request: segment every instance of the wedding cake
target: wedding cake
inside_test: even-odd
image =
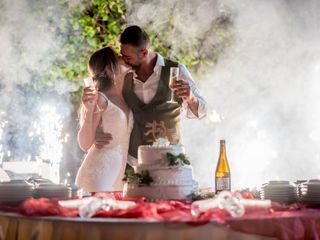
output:
[[[127,172],[124,178],[125,183],[123,193],[124,197],[145,197],[149,200],[172,199],[187,199],[190,195],[198,190],[198,183],[193,178],[193,169],[190,165],[190,163],[184,153],[184,149],[182,145],[169,145],[167,141],[159,138],[158,141],[153,145],[143,145],[138,147],[138,165],[134,167],[134,172]]]

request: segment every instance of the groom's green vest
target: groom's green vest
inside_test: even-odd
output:
[[[134,157],[137,157],[137,150],[140,145],[151,145],[158,137],[167,137],[171,143],[180,143],[180,115],[182,99],[174,99],[179,103],[167,103],[171,98],[171,91],[169,87],[169,83],[170,67],[177,67],[178,63],[165,59],[165,64],[161,70],[161,74],[159,84],[155,95],[151,102],[147,104],[143,103],[136,95],[133,90],[133,73],[130,73],[126,76],[123,89],[123,95],[126,102],[133,112],[134,120],[134,124],[130,139],[129,154]]]

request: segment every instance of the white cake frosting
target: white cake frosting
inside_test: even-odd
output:
[[[181,162],[177,165],[169,166],[169,162],[167,158],[167,152],[171,153],[175,155],[184,154],[184,149],[182,145],[157,146],[145,145],[138,147],[138,166],[133,167],[136,174],[147,170],[154,181],[149,186],[135,182],[128,182],[124,184],[123,195],[126,197],[145,197],[150,200],[163,199],[186,199],[192,192],[197,191],[198,183],[193,178],[193,169],[190,165],[186,165]]]
[[[124,196],[129,197],[145,197],[150,200],[176,199],[186,199],[193,192],[197,190],[197,183],[186,185],[161,185],[157,184],[148,186],[138,186],[140,185],[134,183],[130,184],[126,183],[124,186]]]
[[[138,164],[141,165],[147,165],[162,164],[167,162],[166,154],[169,152],[173,154],[177,155],[181,153],[184,153],[184,149],[182,145],[172,145],[161,147],[162,146],[143,145],[138,147]]]
[[[148,170],[154,181],[153,183],[156,184],[163,184],[172,185],[176,184],[178,185],[193,184],[193,171],[192,167],[187,165],[179,166],[162,166],[156,165],[149,167],[149,168],[145,166],[139,167],[135,167],[135,172],[142,173],[140,172]]]

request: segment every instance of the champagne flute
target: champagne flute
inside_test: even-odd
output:
[[[179,76],[179,68],[177,67],[170,67],[170,74],[169,87],[171,90],[171,99],[168,101],[166,102],[171,103],[177,103],[174,99],[174,89],[173,91],[172,85],[178,80]]]
[[[89,87],[93,89],[95,90],[93,91],[96,91],[95,88],[94,82],[92,78],[90,77],[85,78],[83,79],[84,83],[85,88],[86,87]],[[93,101],[90,101],[90,104],[93,104]]]
[[[94,85],[93,79],[90,77],[85,78],[83,79],[85,87],[91,87],[89,86],[93,87]]]

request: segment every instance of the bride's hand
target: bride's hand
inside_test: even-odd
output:
[[[89,110],[94,110],[98,97],[98,92],[94,87],[88,86],[90,87],[85,87],[82,94],[82,102],[86,109]]]
[[[96,131],[95,138],[95,140],[94,144],[96,148],[100,149],[106,145],[111,144],[109,143],[113,140],[112,135],[113,134],[108,133],[104,133],[102,128],[101,123],[100,123]]]

